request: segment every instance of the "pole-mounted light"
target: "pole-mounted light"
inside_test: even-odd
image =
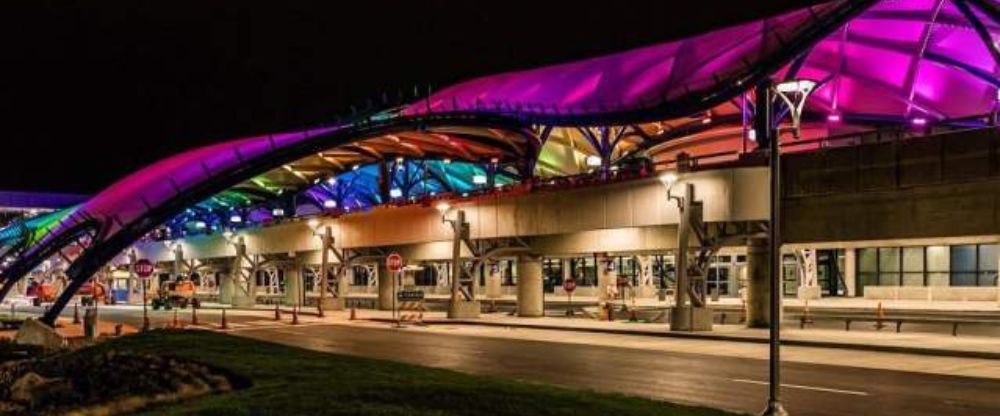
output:
[[[813,92],[818,84],[814,81],[806,79],[784,81],[776,85],[774,89],[777,94],[785,103],[789,109],[792,120],[793,134],[795,138],[800,138],[800,125],[801,117],[807,97]]]

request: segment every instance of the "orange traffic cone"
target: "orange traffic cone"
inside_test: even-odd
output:
[[[279,307],[280,306],[276,304],[275,307],[274,316],[274,320],[277,321],[281,320],[281,313]]]
[[[197,312],[197,308],[196,308],[192,306],[192,308],[191,325],[195,326],[199,324],[198,319]]]
[[[293,315],[291,324],[294,325],[295,325],[299,324],[298,313],[298,308],[297,306],[293,308]]]
[[[78,308],[79,304],[78,303],[74,305],[73,325],[74,324],[80,324],[81,322]]]
[[[229,329],[229,328],[226,316],[226,309],[222,309],[222,313],[220,329],[224,330]]]

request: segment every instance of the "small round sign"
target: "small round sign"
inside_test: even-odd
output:
[[[151,276],[153,273],[155,268],[154,264],[150,261],[146,259],[137,260],[133,267],[136,274],[141,277],[145,278]]]
[[[386,258],[386,265],[389,270],[393,272],[397,272],[403,269],[403,259],[401,255],[395,252],[389,254]]]
[[[562,285],[564,290],[569,293],[573,292],[575,290],[577,285],[575,279],[571,278],[567,278],[569,279],[564,280],[563,285]]]

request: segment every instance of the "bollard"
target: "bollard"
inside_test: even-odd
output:
[[[115,336],[117,336],[119,337],[123,335],[123,324],[119,323],[115,325]]]
[[[85,311],[84,320],[84,334],[85,338],[92,339],[97,338],[97,312],[95,308],[89,308]]]
[[[80,324],[81,322],[78,308],[79,304],[80,303],[78,303],[74,305],[74,312],[72,324]]]
[[[178,310],[176,307],[174,310],[172,325],[173,328],[180,328],[180,324],[178,318]]]
[[[880,331],[885,325],[882,322],[885,317],[885,313],[883,307],[882,302],[878,302],[877,306],[876,315],[876,329]]]
[[[298,312],[298,308],[296,305],[293,309],[292,313],[293,313],[291,325],[295,325],[299,324]]]
[[[222,309],[222,313],[220,329],[225,330],[229,328],[226,317],[226,309]]]
[[[324,318],[325,316],[322,304],[322,303],[321,299],[317,304],[317,316],[320,318]]]
[[[281,313],[279,307],[279,305],[275,304],[274,316],[274,320],[277,321],[281,320]]]
[[[356,309],[353,305],[350,310],[350,313],[349,320],[355,320],[356,318]]]
[[[196,308],[192,306],[192,308],[191,325],[194,326],[199,325],[197,313],[197,308]]]

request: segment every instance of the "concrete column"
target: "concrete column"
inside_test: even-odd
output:
[[[380,260],[378,264],[377,271],[378,295],[378,305],[380,310],[392,310],[394,305],[393,301],[395,295],[393,282],[395,278],[388,269],[384,260]]]
[[[244,259],[246,256],[246,246],[241,236],[235,245],[236,253],[230,275],[230,279],[233,283],[232,294],[230,298],[232,306],[243,308],[252,308],[256,302],[256,267],[254,267],[248,272],[244,270]]]
[[[543,292],[542,265],[541,258],[530,256],[519,256],[517,260],[517,270],[518,274],[517,289],[517,306],[518,316],[525,317],[538,317],[543,316],[544,309]]]
[[[597,259],[597,297],[599,301],[608,301],[608,287],[612,285],[616,285],[616,276],[614,272],[608,270],[608,263],[610,259],[606,257],[601,257]]]
[[[846,286],[846,294],[848,297],[852,297],[856,296],[857,266],[856,254],[857,250],[854,248],[847,248],[845,251],[844,274],[844,282]]]
[[[769,270],[769,258],[770,252],[767,238],[752,238],[748,240],[747,253],[747,287],[746,300],[747,326],[751,328],[768,328],[770,321],[769,301],[771,289],[771,280]]]
[[[298,264],[294,264],[284,269],[284,289],[283,304],[291,306],[302,306],[301,304],[304,297],[303,294],[303,287],[304,287],[302,279],[301,268]]]
[[[226,272],[220,273],[219,287],[220,303],[231,304],[234,294],[235,283],[233,273],[231,272]]]

